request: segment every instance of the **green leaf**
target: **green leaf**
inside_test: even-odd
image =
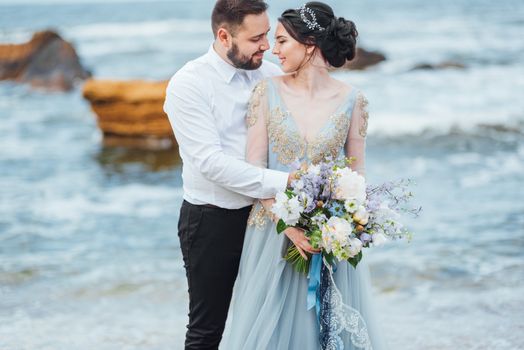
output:
[[[317,249],[320,248],[322,241],[322,232],[318,229],[312,230],[309,236],[310,244],[311,244],[313,248]]]
[[[324,254],[324,257],[327,262],[331,265],[335,265],[335,255],[334,257],[333,253],[328,253],[330,254]]]
[[[276,226],[277,232],[279,234],[283,232],[283,231],[289,227],[282,219],[280,219],[277,224],[277,228]]]
[[[349,258],[346,260],[355,268],[356,268],[358,264],[361,260],[363,255],[361,250],[355,257]]]
[[[316,209],[311,213],[310,217],[317,216],[315,215],[322,214],[324,212],[324,208],[318,208]]]
[[[315,237],[311,237],[310,242],[311,246],[315,249],[319,249],[321,246],[321,240]]]

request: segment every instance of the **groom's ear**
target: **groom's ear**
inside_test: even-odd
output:
[[[226,28],[222,27],[217,30],[217,38],[225,48],[230,49],[232,45],[232,36],[228,30]]]

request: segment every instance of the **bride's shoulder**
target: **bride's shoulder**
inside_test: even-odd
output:
[[[344,94],[357,93],[361,93],[361,90],[356,86],[352,84],[333,78],[334,82],[335,85],[336,83],[336,88]]]
[[[352,95],[354,99],[355,106],[359,108],[360,109],[366,109],[369,103],[366,94],[358,87],[357,86],[340,81],[336,80],[341,84],[341,88],[346,90],[344,92],[349,95]]]

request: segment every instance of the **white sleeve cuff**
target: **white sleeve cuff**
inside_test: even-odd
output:
[[[273,198],[275,197],[277,193],[285,190],[287,186],[289,174],[285,172],[278,171],[269,169],[264,169],[263,176],[263,184],[261,192],[260,199]]]

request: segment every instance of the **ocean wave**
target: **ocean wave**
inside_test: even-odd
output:
[[[516,154],[500,156],[495,158],[494,157],[482,158],[482,163],[485,163],[484,167],[476,172],[468,174],[463,174],[460,178],[460,184],[462,188],[471,188],[483,186],[496,183],[512,177],[519,176],[524,173],[524,147],[520,146]]]
[[[174,35],[190,33],[192,35],[200,33],[210,34],[210,22],[206,20],[186,19],[169,19],[171,20],[148,21],[141,22],[121,23],[115,22],[97,23],[86,25],[81,25],[69,28],[64,28],[65,33],[75,39],[82,40],[102,39],[106,40],[114,38],[132,38],[136,39],[149,38],[159,35]]]
[[[136,61],[139,55],[146,55],[150,61],[156,58],[161,59],[164,57],[172,57],[173,55],[188,54],[192,54],[196,57],[205,52],[209,46],[210,42],[207,38],[200,39],[196,38],[192,41],[188,42],[185,38],[175,38],[170,39],[169,44],[166,44],[166,40],[160,40],[158,37],[147,42],[138,43],[131,38],[123,40],[111,40],[83,42],[78,44],[78,49],[80,56],[92,62],[98,67],[108,67],[109,70],[117,70],[114,66],[107,65],[118,64],[123,61],[127,61],[127,66],[121,69],[125,71],[129,70],[129,61]],[[108,56],[118,57],[118,59],[110,63],[106,60]],[[101,58],[101,61],[96,61],[97,58]]]
[[[109,189],[97,194],[97,198],[93,198],[86,194],[77,194],[73,196],[62,196],[59,194],[54,194],[42,199],[46,204],[40,207],[37,213],[39,217],[61,221],[80,221],[88,215],[120,215],[127,216],[131,215],[138,218],[148,218],[161,217],[165,212],[165,208],[164,204],[182,196],[182,189],[166,187],[132,184]]]
[[[510,136],[520,136],[524,135],[524,117],[518,118],[513,118],[509,117],[499,122],[491,121],[492,116],[485,118],[479,118],[479,120],[462,120],[450,117],[446,118],[426,117],[423,118],[418,115],[394,115],[386,113],[382,114],[374,115],[374,120],[370,125],[369,130],[371,135],[379,137],[391,137],[418,136],[423,137],[448,136],[493,136],[497,138],[503,135]]]

